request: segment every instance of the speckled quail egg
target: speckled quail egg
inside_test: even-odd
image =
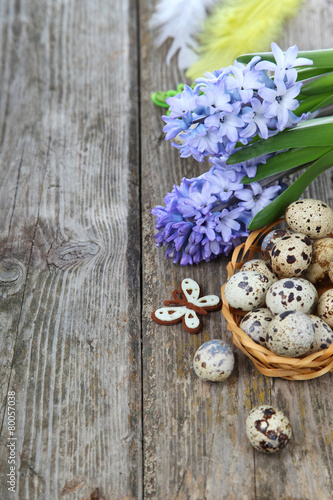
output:
[[[268,308],[255,308],[247,314],[242,320],[240,324],[240,328],[255,342],[260,345],[266,346],[266,334],[267,328],[271,321],[273,320],[274,316]]]
[[[277,355],[287,357],[298,357],[308,352],[311,348],[315,338],[314,327],[311,320],[306,314],[298,311],[293,311],[289,310],[277,315],[271,322],[267,330],[266,342],[267,348]]]
[[[308,315],[309,319],[311,319],[314,328],[315,334],[314,342],[308,354],[314,353],[326,349],[330,346],[333,341],[333,332],[329,325],[325,323],[322,319],[315,315]]]
[[[235,308],[242,311],[249,311],[256,307],[260,307],[265,305],[265,298],[270,282],[266,276],[253,271],[241,271],[238,273],[233,275],[226,284],[225,289],[225,297],[231,307]]]
[[[241,271],[253,271],[262,274],[268,278],[270,283],[270,285],[279,280],[278,276],[273,272],[273,271],[269,263],[259,259],[254,259],[247,262],[242,266]]]
[[[302,278],[286,278],[280,280],[272,285],[269,289],[266,296],[266,304],[273,314],[279,314],[288,310],[300,311],[306,314],[312,313],[315,311],[318,299],[318,292],[312,283]]]
[[[323,238],[329,234],[333,229],[333,211],[327,204],[319,200],[311,199],[302,199],[304,200],[299,200],[289,205],[285,213],[286,220],[291,229],[296,232],[300,232],[308,236],[313,239],[318,239]]]
[[[330,265],[333,261],[333,238],[322,238],[314,241],[312,247],[312,257],[311,262],[304,275],[304,277],[313,283],[317,283],[327,278],[329,274],[329,269]]]
[[[283,449],[288,443],[292,435],[292,430],[288,419],[282,411],[266,405],[261,405],[253,408],[246,420],[246,434],[252,446],[259,451],[269,454],[277,452]]]
[[[330,289],[323,293],[319,299],[317,313],[320,318],[324,321],[332,328],[333,328],[333,289]]]
[[[295,233],[292,235],[288,235],[278,240],[275,244],[271,252],[271,263],[273,271],[281,277],[283,278],[296,277],[302,274],[310,265],[312,256],[312,241],[307,237],[300,233]]]
[[[270,261],[271,255],[270,257],[271,251],[277,241],[283,237],[289,235],[293,234],[293,231],[292,231],[288,229],[277,229],[269,232],[264,238],[261,245],[261,249],[263,256],[266,261]]]
[[[205,381],[220,382],[226,380],[232,372],[234,367],[234,356],[232,350],[226,343],[221,340],[214,339],[207,342],[200,346],[196,352],[193,359],[193,366],[196,374],[201,380]]]
[[[333,282],[333,263],[332,261],[329,265],[328,272],[328,276],[331,282]]]

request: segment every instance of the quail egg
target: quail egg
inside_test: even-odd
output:
[[[262,260],[258,259],[254,259],[247,262],[242,266],[241,270],[244,271],[253,271],[262,274],[268,278],[270,283],[270,285],[277,281],[279,279],[277,275],[273,272],[271,267],[270,264]]]
[[[312,258],[312,244],[310,239],[302,234],[298,233],[293,233],[295,234],[285,236],[277,241],[271,251],[271,263],[273,271],[281,277],[286,278],[298,276],[302,274],[309,266]]]
[[[249,414],[246,420],[246,434],[252,446],[259,451],[269,454],[277,452],[283,449],[288,443],[292,435],[292,430],[288,419],[282,411],[266,405],[261,405],[254,408]]]
[[[299,200],[289,205],[285,213],[286,220],[291,229],[296,232],[300,232],[308,236],[313,239],[318,239],[323,238],[329,234],[333,229],[333,211],[327,204],[319,200],[311,199],[302,199],[304,200]]]
[[[241,271],[238,273],[233,275],[226,284],[225,289],[225,297],[231,307],[235,308],[242,311],[249,311],[256,307],[264,306],[266,293],[269,287],[270,282],[268,278],[262,274],[252,271]]]
[[[325,323],[322,319],[315,315],[308,315],[309,319],[311,319],[312,323],[314,327],[315,336],[313,345],[308,354],[314,353],[326,349],[330,346],[333,341],[333,332],[329,325]]]
[[[287,357],[299,357],[306,353],[311,349],[315,336],[313,323],[306,314],[298,311],[293,311],[289,310],[280,314],[273,319],[268,327],[267,331],[266,342],[267,348],[277,355]]]
[[[201,380],[205,381],[220,382],[226,380],[232,372],[234,367],[234,356],[232,350],[226,343],[221,340],[214,339],[207,342],[200,346],[194,355],[193,364],[194,370],[196,374]]]
[[[332,328],[333,328],[333,289],[331,289],[323,293],[319,299],[317,313],[320,318],[324,321]]]
[[[292,231],[288,229],[277,229],[269,232],[264,238],[261,245],[261,249],[263,256],[266,261],[270,261],[270,254],[272,249],[277,241],[283,237],[289,235],[293,234],[293,231]]]
[[[333,282],[333,263],[332,261],[329,265],[328,272],[328,276],[331,282]]]
[[[312,257],[311,262],[304,275],[304,277],[313,283],[317,283],[323,280],[328,277],[330,264],[333,262],[333,238],[325,238],[321,239],[315,240],[312,246]]]
[[[266,304],[273,314],[279,314],[288,310],[300,311],[306,314],[314,313],[318,299],[318,292],[312,283],[302,278],[285,278],[273,284],[269,289],[266,296]]]
[[[240,327],[253,341],[262,346],[266,346],[266,331],[269,324],[273,320],[274,316],[268,308],[256,308],[245,315],[240,324]]]

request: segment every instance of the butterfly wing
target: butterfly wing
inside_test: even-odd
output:
[[[172,325],[180,322],[182,318],[185,314],[187,310],[186,307],[174,307],[163,307],[156,310],[152,312],[151,316],[154,321],[159,324],[166,325]]]
[[[182,320],[184,328],[190,333],[197,333],[200,329],[202,324],[200,319],[194,310],[187,310]]]
[[[189,278],[185,278],[181,283],[181,290],[188,302],[190,302],[194,303],[195,300],[199,298],[201,290],[200,287],[197,282]]]
[[[201,307],[207,311],[211,311],[216,310],[220,308],[222,303],[221,298],[215,295],[206,295],[208,296],[201,297],[193,302],[200,307]]]

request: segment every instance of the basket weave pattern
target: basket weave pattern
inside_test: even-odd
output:
[[[243,316],[248,313],[236,310],[229,306],[224,294],[225,284],[221,287],[222,303],[223,301],[222,313],[227,321],[227,327],[232,333],[233,342],[246,356],[250,358],[259,371],[266,376],[274,377],[278,377],[290,380],[306,380],[315,378],[323,375],[328,372],[333,371],[333,342],[328,349],[300,358],[289,358],[276,355],[264,347],[257,344],[244,332],[239,328],[239,324]],[[247,261],[253,259],[256,253],[261,252],[259,241],[262,237],[272,230],[273,227],[285,220],[281,218],[279,221],[272,223],[265,228],[251,232],[246,242],[235,248],[232,255],[231,260],[227,266],[228,279]],[[332,283],[317,286],[319,295],[328,289],[333,287]]]

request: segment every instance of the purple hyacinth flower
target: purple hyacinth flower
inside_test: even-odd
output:
[[[261,138],[267,139],[269,134],[268,130],[268,126],[270,125],[272,120],[266,116],[266,114],[270,106],[270,103],[266,101],[261,102],[258,98],[252,98],[251,101],[251,107],[247,107],[243,108],[242,120],[248,125],[240,132],[240,138],[252,138],[258,133]]]
[[[225,208],[219,213],[215,216],[216,226],[216,230],[220,232],[225,243],[229,242],[232,236],[232,231],[239,231],[242,225],[236,220],[245,209],[241,207],[238,207],[234,209],[230,209]]]
[[[219,139],[216,133],[211,127],[207,127],[203,124],[199,124],[195,129],[190,132],[190,137],[187,143],[192,147],[196,149],[201,153],[214,154],[218,154],[218,145]]]
[[[239,199],[244,200],[238,204],[246,210],[250,210],[253,216],[265,207],[276,197],[277,193],[281,190],[281,186],[273,186],[263,189],[261,185],[257,181],[250,184],[250,188],[243,189],[235,192],[235,196]]]
[[[213,203],[218,199],[211,194],[211,189],[210,185],[207,181],[203,186],[201,192],[199,192],[194,188],[190,185],[189,192],[189,198],[182,198],[178,200],[177,208],[182,214],[185,218],[192,217],[198,219],[209,212]]]
[[[305,58],[297,58],[298,52],[298,48],[296,45],[289,47],[285,53],[281,49],[276,43],[272,43],[271,47],[276,63],[271,62],[267,61],[260,61],[255,67],[256,70],[261,70],[272,71],[276,72],[278,77],[282,79],[286,76],[292,78],[294,78],[295,73],[297,77],[297,71],[292,68],[307,65],[312,65],[313,61],[309,59]]]
[[[215,84],[219,81],[224,79],[225,75],[228,73],[229,69],[227,68],[220,68],[222,69],[214,70],[213,73],[208,71],[204,73],[204,76],[202,77],[197,78],[196,81],[198,84],[199,88],[201,88],[201,84]]]
[[[205,119],[205,125],[208,127],[213,127],[218,130],[214,132],[217,136],[221,138],[225,136],[233,143],[237,142],[239,137],[239,129],[244,126],[244,121],[238,116],[239,110],[239,106],[234,106],[234,113],[229,113],[221,112],[210,116]]]
[[[196,101],[197,105],[207,107],[209,108],[209,113],[215,113],[219,111],[233,112],[233,108],[231,104],[229,104],[230,99],[230,95],[225,92],[225,82],[221,80],[217,81],[215,85],[209,84],[205,86],[201,86],[200,90],[204,93],[198,97]]]
[[[163,128],[163,132],[166,132],[165,140],[169,140],[174,138],[180,133],[186,130],[188,130],[192,122],[192,116],[190,112],[189,112],[181,118],[183,119],[177,118],[170,118],[169,116],[163,115],[162,118],[166,124]]]
[[[196,221],[196,225],[193,229],[193,232],[198,233],[202,236],[206,236],[207,237],[209,241],[211,241],[215,240],[216,236],[215,230],[216,224],[214,219],[214,215],[210,213],[204,217],[200,218]]]
[[[170,106],[170,118],[176,118],[185,116],[189,112],[193,111],[197,107],[196,100],[198,96],[198,91],[194,90],[190,87],[188,85],[184,85],[184,89],[181,93],[166,99],[166,103]]]
[[[259,80],[261,73],[253,70],[244,73],[241,69],[234,66],[226,78],[226,82],[228,90],[237,90],[239,94],[240,98],[243,103],[248,103],[253,96],[253,92],[258,89],[264,86],[264,83],[260,82]]]
[[[299,102],[295,98],[300,92],[302,86],[301,82],[296,83],[292,88],[287,89],[285,84],[282,80],[278,79],[275,82],[276,86],[276,90],[265,88],[259,89],[258,94],[270,105],[265,115],[270,118],[277,117],[277,128],[281,131],[286,127],[289,117],[289,111],[294,111],[299,106]]]
[[[236,172],[230,171],[224,172],[218,169],[213,169],[215,170],[209,172],[206,176],[206,178],[211,184],[211,192],[218,195],[221,202],[227,202],[231,197],[235,191],[243,188],[243,184],[237,181],[237,176]]]

